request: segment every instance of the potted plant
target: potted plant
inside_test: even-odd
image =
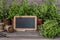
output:
[[[0,5],[0,18],[3,23],[4,21],[7,17],[7,11],[6,7],[7,5],[6,4],[7,0],[1,0]]]
[[[17,0],[14,0],[12,4],[10,6],[8,12],[8,17],[7,17],[10,21],[11,23],[12,21],[11,25],[12,23],[13,25],[13,20],[14,16],[20,16],[21,14],[20,9],[20,5],[17,4]]]
[[[7,16],[7,12],[6,5],[7,0],[0,0],[0,19],[2,23],[4,23],[4,19],[5,20]],[[3,26],[3,30],[5,25],[5,24],[1,25]]]
[[[56,0],[50,1],[52,0],[48,0],[43,3],[45,4],[42,4],[41,8],[40,6],[40,13],[43,15],[41,17],[44,19],[57,19],[57,14],[58,16],[57,12],[57,8],[54,3],[55,1]]]
[[[59,31],[58,29],[60,28],[58,24],[57,20],[47,20],[43,23],[45,24],[40,25],[39,30],[41,35],[48,38],[55,38],[57,35],[58,37]]]
[[[3,21],[3,9],[2,0],[0,3],[0,20]]]
[[[58,19],[57,8],[54,3],[55,1],[56,0],[50,1],[52,0],[49,0],[45,1],[41,6],[40,5],[38,9],[39,13],[37,14],[38,18],[41,18],[45,20],[48,19]],[[60,18],[60,17],[59,16],[59,18]]]

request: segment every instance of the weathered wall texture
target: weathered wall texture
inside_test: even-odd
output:
[[[28,0],[29,5],[30,4],[34,2],[41,3],[45,0]],[[7,3],[10,4],[11,4],[13,0],[7,0]],[[60,0],[57,0],[56,4],[59,5],[60,5]],[[22,3],[22,0],[17,0],[19,4]]]
[[[58,13],[60,13],[60,0],[57,0],[56,4],[58,8]]]
[[[42,0],[28,0],[27,2],[28,4],[32,4],[33,2],[37,2],[39,4],[43,3],[42,2]],[[14,0],[7,0],[7,5],[9,6],[13,1]],[[22,2],[22,0],[17,0],[18,4],[21,4]]]

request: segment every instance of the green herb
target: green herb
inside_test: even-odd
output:
[[[12,19],[14,16],[19,16],[20,15],[19,11],[20,12],[19,8],[20,10],[20,6],[18,5],[16,0],[14,0],[12,4],[9,8],[8,15],[8,19]]]
[[[44,23],[44,25],[43,23],[39,29],[41,32],[40,31],[41,35],[43,35],[45,37],[49,38],[53,38],[57,36],[59,34],[59,30],[58,30],[60,27],[58,26],[58,22],[55,20],[46,20]]]
[[[8,6],[6,4],[7,0],[0,0],[0,19],[4,18],[2,17],[7,18],[7,10],[6,6]]]

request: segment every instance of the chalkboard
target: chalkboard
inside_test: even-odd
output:
[[[35,22],[34,18],[16,18],[16,28],[35,28]]]
[[[35,16],[15,16],[14,19],[14,28],[17,29],[28,30],[26,29],[31,30],[33,29],[34,30],[38,29],[37,28],[37,23],[36,25],[37,19],[37,17]]]

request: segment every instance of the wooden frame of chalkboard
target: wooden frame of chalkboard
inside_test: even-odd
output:
[[[37,30],[37,17],[36,16],[14,16],[14,24],[13,25],[14,25],[14,28],[16,31],[25,31],[25,30]],[[27,23],[29,25],[31,24],[32,26],[30,29],[29,27],[26,28],[25,27],[22,28],[22,27],[21,28],[18,28],[18,24],[19,24],[19,27],[20,27],[21,24],[23,24],[22,26],[24,25],[24,22],[23,21],[26,21],[25,24]],[[32,22],[29,24],[30,21]],[[29,22],[27,23],[27,21]],[[33,22],[34,19],[34,22]],[[22,20],[24,20],[22,21]],[[21,21],[20,20],[21,20]],[[28,20],[29,20],[29,21]],[[33,26],[34,25],[34,26]]]

